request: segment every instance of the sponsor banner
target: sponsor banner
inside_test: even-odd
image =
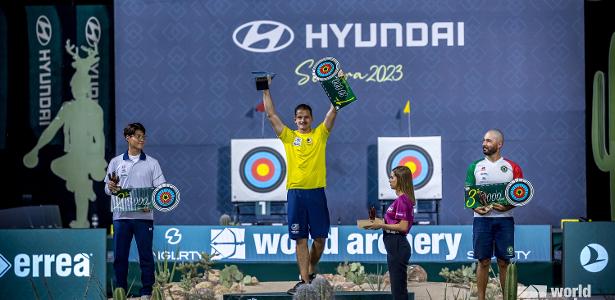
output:
[[[379,199],[395,199],[396,197],[394,190],[390,188],[389,180],[389,175],[392,169],[398,166],[404,165],[410,168],[413,174],[413,181],[416,199],[442,199],[442,174],[441,151],[441,137],[435,136],[433,137],[409,137],[405,138],[383,137],[378,137],[378,183]]]
[[[62,104],[62,76],[63,36],[59,16],[55,6],[26,6],[28,30],[29,66],[29,114],[31,129],[37,139],[56,115]],[[60,143],[61,136],[56,135],[51,142],[56,145]]]
[[[95,299],[106,298],[106,232],[102,229],[69,230],[61,229],[29,229],[25,230],[0,230],[0,287],[4,299],[33,299],[45,294],[49,299]]]
[[[156,259],[162,260],[166,258],[175,261],[189,261],[198,260],[203,252],[216,255],[214,260],[229,262],[295,262],[295,242],[289,238],[287,226],[259,226],[237,227],[207,226],[154,226],[154,254]],[[407,238],[412,248],[411,262],[473,262],[472,241],[472,225],[448,226],[419,226],[413,226]],[[321,261],[386,262],[386,252],[382,239],[382,231],[363,230],[353,226],[336,226],[331,229]],[[549,225],[516,225],[515,230],[515,259],[519,262],[551,262],[551,234]],[[130,260],[136,261],[138,256],[136,245],[131,246]]]
[[[563,239],[563,286],[570,287],[575,287],[581,285],[591,285],[591,290],[592,294],[615,294],[615,287],[612,283],[612,280],[615,276],[615,265],[613,262],[613,256],[615,253],[615,242],[612,237],[615,236],[615,222],[564,222]]]
[[[8,98],[8,93],[7,89],[8,85],[8,54],[7,41],[8,37],[6,16],[1,6],[0,8],[0,149],[4,149],[6,146],[6,135],[8,120],[7,121]]]
[[[273,201],[286,200],[287,194],[286,187],[287,171],[286,158],[283,143],[278,139],[233,139],[231,142],[231,179],[232,201],[237,202],[262,201]]]
[[[331,220],[355,220],[374,199],[380,199],[377,173],[383,172],[378,163],[376,143],[379,136],[409,137],[409,127],[414,137],[441,136],[441,158],[442,182],[450,182],[424,198],[452,198],[449,205],[440,205],[439,220],[446,224],[463,224],[470,214],[461,208],[461,183],[469,163],[483,155],[480,140],[492,124],[504,129],[511,158],[524,163],[520,166],[536,186],[536,197],[558,210],[548,214],[540,210],[524,209],[514,212],[518,224],[544,223],[559,226],[560,219],[566,216],[584,214],[585,184],[577,177],[585,172],[585,136],[578,124],[585,124],[585,106],[584,67],[584,32],[574,25],[584,23],[583,1],[534,1],[529,6],[525,2],[458,0],[364,1],[278,1],[263,14],[262,6],[253,1],[218,1],[205,6],[193,5],[191,1],[142,1],[137,10],[132,1],[115,1],[114,26],[122,29],[115,31],[117,112],[115,126],[119,129],[138,118],[156,137],[148,146],[149,151],[170,159],[169,164],[182,167],[164,169],[167,178],[182,178],[183,192],[185,205],[178,207],[179,219],[167,214],[157,219],[161,224],[217,224],[221,214],[233,210],[230,173],[229,138],[277,138],[265,119],[255,118],[254,108],[262,99],[262,92],[256,91],[253,71],[277,73],[271,86],[276,112],[293,129],[293,108],[302,102],[313,108],[313,127],[321,122],[331,105],[312,71],[320,58],[332,56],[337,59],[359,101],[343,108],[336,122],[327,146],[327,196]],[[544,143],[536,132],[557,131],[556,143]],[[536,148],[541,150],[550,160],[534,155]],[[429,189],[427,185],[418,190],[419,199]],[[117,143],[116,152],[126,151],[123,143]],[[412,111],[403,109],[408,100]]]
[[[77,5],[76,10],[76,43],[77,47],[83,46],[97,49],[99,62],[93,65],[90,71],[92,89],[91,94],[92,100],[97,101],[100,106],[103,110],[104,120],[104,132],[105,140],[112,140],[114,133],[110,132],[111,128],[112,117],[114,113],[111,109],[111,94],[113,90],[112,86],[113,82],[112,77],[112,54],[113,56],[111,25],[108,11],[109,7],[102,5]],[[106,143],[106,149],[113,152],[110,146],[111,143]]]

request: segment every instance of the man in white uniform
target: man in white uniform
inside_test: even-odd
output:
[[[479,261],[477,269],[478,300],[484,300],[486,289],[491,258],[495,255],[497,259],[501,285],[504,286],[507,266],[514,255],[514,221],[512,211],[513,205],[502,205],[496,203],[474,209],[473,234],[474,257]],[[472,163],[468,168],[465,183],[466,187],[478,185],[501,183],[508,183],[514,179],[523,177],[521,168],[514,162],[501,156],[500,150],[503,146],[504,138],[502,132],[497,129],[490,129],[484,136],[482,145],[485,157]]]

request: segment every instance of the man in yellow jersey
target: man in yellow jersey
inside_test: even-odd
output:
[[[337,115],[337,110],[332,105],[327,113],[323,122],[315,128],[311,128],[313,120],[311,107],[306,104],[299,104],[295,109],[294,121],[298,130],[291,130],[284,124],[276,113],[268,87],[263,92],[263,100],[267,116],[276,134],[283,142],[286,154],[288,167],[287,186],[287,210],[289,234],[291,238],[296,241],[296,256],[301,278],[299,282],[287,292],[291,295],[295,294],[297,289],[300,285],[308,283],[315,278],[316,268],[324,249],[330,225],[327,201],[324,189],[326,185],[326,173],[325,152],[327,141]],[[309,235],[313,239],[312,248],[308,250],[308,239]]]

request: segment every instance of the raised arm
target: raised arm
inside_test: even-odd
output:
[[[325,127],[326,127],[329,132],[331,131],[334,125],[335,120],[337,115],[337,111],[333,105],[331,105],[331,106],[325,117],[324,122]]]
[[[266,114],[275,132],[279,137],[285,125],[284,124],[279,117],[276,112],[273,103],[270,93],[270,89],[265,89],[263,92],[263,100]]]
[[[324,124],[328,131],[330,132],[332,130],[337,115],[337,111],[333,105],[333,103],[330,108],[325,117]],[[346,75],[341,69],[338,74],[342,79],[346,79]]]

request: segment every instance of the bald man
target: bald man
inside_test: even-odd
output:
[[[474,208],[473,235],[474,258],[479,261],[476,273],[478,294],[478,300],[484,300],[486,289],[491,259],[494,255],[497,259],[501,284],[503,289],[506,277],[506,270],[511,258],[514,258],[514,221],[511,209],[515,206],[495,204]],[[518,164],[508,159],[502,157],[501,152],[504,142],[503,133],[497,129],[490,129],[485,133],[482,144],[484,158],[474,162],[468,167],[465,185],[467,186],[502,183],[508,183],[514,179],[523,177],[522,171]]]

